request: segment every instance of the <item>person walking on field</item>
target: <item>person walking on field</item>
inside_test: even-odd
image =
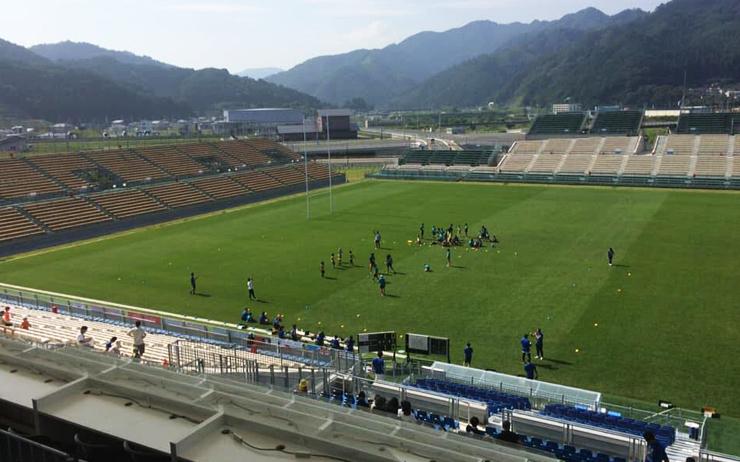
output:
[[[325,266],[324,261],[321,261],[320,264],[320,270],[321,278],[325,278]]]
[[[449,247],[446,249],[446,253],[447,267],[451,267],[451,250]]]
[[[133,338],[133,350],[134,358],[141,358],[145,351],[145,346],[144,339],[147,334],[141,326],[141,321],[137,320],[135,323],[135,327],[130,330],[127,335]]]
[[[420,239],[424,240],[424,224],[423,222],[420,226],[419,231],[419,235]]]
[[[613,258],[615,254],[615,251],[610,247],[607,253],[608,261],[609,266],[612,266],[613,262]]]
[[[520,342],[521,344],[522,358],[522,362],[531,362],[531,342],[528,334],[524,334]]]
[[[386,258],[386,265],[387,273],[390,274],[391,272],[395,274],[395,270],[393,267],[393,259],[391,255],[389,253]]]
[[[250,276],[247,281],[247,285],[249,298],[251,300],[257,300],[254,289],[254,282],[253,280]]]
[[[378,279],[379,289],[380,287],[380,292],[381,296],[385,296],[386,295],[385,293],[386,281],[383,275],[381,274]]]
[[[352,251],[350,248],[349,253],[349,262],[350,266],[354,266],[354,256]]]
[[[196,293],[196,282],[197,278],[194,273],[195,272],[191,272],[190,279],[191,290],[190,293],[191,295],[195,295]]]
[[[340,267],[342,266],[343,252],[344,251],[340,248],[338,248],[337,257],[337,262]]]

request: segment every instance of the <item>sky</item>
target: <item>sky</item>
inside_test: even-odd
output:
[[[206,67],[226,68],[235,73],[247,68],[278,67],[286,69],[315,56],[341,53],[360,48],[381,48],[424,30],[441,31],[461,26],[471,21],[485,19],[503,23],[554,19],[590,6],[612,14],[628,8],[651,10],[667,0],[296,0],[98,0],[25,0],[18,2],[0,0],[0,11],[3,17],[0,38],[24,46],[68,40],[93,43],[105,48],[128,51],[179,66],[199,69]]]

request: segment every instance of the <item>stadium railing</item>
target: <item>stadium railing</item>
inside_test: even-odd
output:
[[[237,325],[189,316],[181,315],[80,297],[0,283],[0,302],[22,306],[31,309],[54,312],[80,318],[122,326],[130,326],[136,321],[140,321],[144,327],[159,333],[205,344],[234,345],[242,347],[251,346],[255,340],[271,347],[263,349],[279,356],[285,352],[298,350],[301,346],[302,358],[310,364],[320,364],[330,367],[352,367],[343,351],[303,342],[293,342],[273,336],[264,329],[253,327],[237,328]]]

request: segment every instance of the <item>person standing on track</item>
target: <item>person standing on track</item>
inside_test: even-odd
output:
[[[251,300],[257,300],[254,289],[254,282],[253,280],[250,276],[247,281],[247,285],[249,298]]]

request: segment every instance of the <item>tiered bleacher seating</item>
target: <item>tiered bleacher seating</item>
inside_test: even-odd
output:
[[[540,149],[546,141],[517,141],[513,146],[510,152],[512,154],[534,154],[538,153]]]
[[[267,170],[266,169],[265,173],[271,176],[279,181],[285,185],[292,185],[302,183],[305,181],[304,175],[299,171],[289,166],[284,167]]]
[[[559,173],[564,173],[581,174],[585,173],[589,166],[593,160],[593,155],[575,154],[569,154],[567,157],[560,170]]]
[[[727,155],[731,138],[727,135],[703,135],[701,137],[698,152],[698,156],[723,156]]]
[[[636,138],[630,137],[606,137],[603,145],[601,148],[601,153],[606,154],[631,154]]]
[[[488,161],[491,156],[491,151],[457,151],[456,156],[454,161],[454,165],[469,166],[482,166],[488,165]]]
[[[147,161],[134,152],[120,150],[118,151],[104,151],[87,154],[88,158],[99,164],[125,182],[142,182],[167,178],[170,176],[151,163]]]
[[[615,111],[611,112],[598,112],[591,129],[591,134],[602,135],[613,135],[617,134],[630,135],[636,135],[639,131],[643,115],[642,111]]]
[[[276,142],[263,138],[251,138],[247,140],[240,140],[244,143],[268,157],[275,163],[285,163],[300,160],[300,156],[295,152]]]
[[[146,189],[147,193],[152,195],[168,207],[179,207],[193,205],[208,202],[210,198],[187,183],[183,182],[178,182],[165,185],[151,187]]]
[[[605,175],[616,175],[618,174],[625,157],[625,155],[609,154],[601,154],[597,156],[596,161],[591,170],[590,174]]]
[[[307,166],[309,178],[312,180],[321,180],[329,178],[329,170],[327,166],[319,163],[311,162]],[[297,164],[294,168],[303,173],[303,167]],[[331,173],[336,174],[336,171]]]
[[[689,135],[672,135],[667,137],[667,140],[663,154],[672,155],[692,155],[694,151],[695,141],[696,137]]]
[[[136,189],[128,189],[117,192],[113,192],[91,195],[90,198],[105,210],[112,214],[116,218],[121,219],[133,216],[162,211],[167,209],[155,200],[140,190]]]
[[[282,185],[279,181],[261,171],[251,171],[237,174],[232,176],[232,178],[245,186],[255,192],[260,192],[281,187]]]
[[[641,436],[644,432],[649,431],[653,432],[658,440],[666,446],[672,445],[675,440],[675,428],[633,419],[625,418],[620,416],[597,412],[592,411],[562,404],[548,404],[542,412],[545,415],[561,419],[635,435]]]
[[[529,132],[530,135],[573,135],[581,133],[585,117],[585,113],[563,113],[559,114],[553,114],[543,115],[536,118]]]
[[[661,160],[657,174],[659,176],[688,176],[691,162],[691,156],[675,155],[664,155]]]
[[[734,120],[740,118],[737,114],[729,113],[691,113],[681,115],[678,122],[677,133],[684,134],[732,134]]]
[[[250,167],[269,165],[272,159],[251,145],[241,141],[235,140],[237,141],[225,141],[216,143],[215,146],[222,151],[238,161],[242,165]]]
[[[111,218],[102,212],[92,204],[84,199],[80,198],[67,198],[63,199],[39,203],[24,204],[23,208],[39,222],[46,226],[53,231],[58,231],[112,220]]]
[[[407,151],[404,155],[402,159],[404,164],[417,164],[424,165],[428,164],[431,157],[430,151],[420,150],[415,151]]]
[[[727,172],[728,157],[724,156],[706,155],[700,155],[697,159],[694,175],[698,177],[725,177]]]
[[[572,139],[551,139],[546,142],[543,151],[542,149],[542,154],[564,154],[568,152],[572,143]]]
[[[58,180],[71,190],[83,190],[92,186],[91,182],[85,178],[82,172],[96,172],[98,169],[94,164],[78,154],[67,153],[69,154],[36,156],[28,160],[45,172]]]
[[[433,151],[429,161],[430,164],[445,165],[452,165],[456,156],[455,151],[440,151]]]
[[[572,148],[569,154],[591,155],[596,154],[596,151],[600,144],[601,144],[602,138],[598,137],[589,137],[587,138],[578,138]]]
[[[5,199],[20,198],[37,195],[58,194],[63,192],[62,188],[23,160],[13,159],[15,160],[8,160],[0,161],[0,199]]]
[[[35,235],[42,234],[44,231],[13,207],[7,207],[5,208],[0,208],[0,242],[7,241],[14,239]]]
[[[553,173],[562,161],[564,156],[562,154],[558,154],[542,153],[537,158],[532,166],[529,170],[530,172],[541,173]]]
[[[622,174],[629,175],[638,175],[642,176],[647,175],[647,176],[652,175],[656,156],[648,155],[629,155],[627,163]]]
[[[189,177],[201,175],[204,171],[204,166],[200,164],[181,152],[174,146],[157,146],[153,147],[135,149],[137,153],[167,172],[172,176],[177,177]]]
[[[503,409],[510,409],[531,410],[531,404],[528,398],[517,396],[491,389],[483,388],[436,379],[426,378],[421,378],[416,380],[413,386],[427,390],[458,397],[462,397],[486,403],[490,414],[500,413]]]
[[[534,154],[520,154],[511,154],[507,155],[500,167],[500,172],[524,172],[527,167],[531,162],[534,157]]]
[[[246,167],[246,164],[222,151],[212,144],[208,143],[197,143],[191,144],[180,144],[176,146],[177,150],[189,156],[201,165],[203,169],[212,171],[219,170],[224,171],[229,168],[237,168],[242,166]]]
[[[249,194],[250,192],[245,186],[227,176],[219,176],[195,180],[190,183],[197,188],[204,191],[215,199],[224,199]]]

